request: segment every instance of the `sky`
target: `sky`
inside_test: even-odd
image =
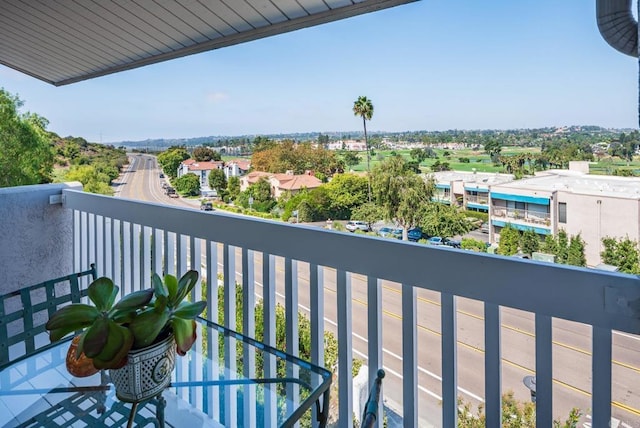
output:
[[[110,75],[58,88],[0,65],[0,86],[25,101],[23,111],[35,112],[49,120],[48,129],[62,136],[72,135],[103,143],[163,138],[185,138],[207,136],[263,135],[280,133],[360,131],[363,122],[352,113],[353,101],[364,94],[374,105],[374,116],[367,126],[370,131],[401,131],[465,129],[512,129],[575,125],[595,125],[614,128],[638,128],[638,60],[621,54],[606,44],[597,30],[594,0],[425,0],[340,21]]]

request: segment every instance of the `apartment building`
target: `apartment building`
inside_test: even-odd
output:
[[[254,171],[240,178],[240,187],[241,191],[247,190],[249,186],[258,182],[263,179],[267,180],[270,183],[272,196],[277,199],[285,192],[289,192],[294,194],[305,188],[310,190],[318,187],[322,184],[321,180],[314,176],[312,172],[308,171],[304,174],[293,174],[292,170],[285,173],[269,173],[261,171]]]
[[[602,238],[608,237],[621,238],[627,237],[636,241],[640,240],[640,178],[589,175],[582,170],[556,170],[539,173],[535,177],[490,186],[490,242],[498,242],[500,230],[508,223],[520,230],[533,230],[542,237],[549,234],[556,235],[562,228],[571,236],[580,234],[586,244],[585,253],[588,266],[594,266],[601,263]]]
[[[451,205],[462,206],[469,210],[487,212],[489,211],[489,190],[491,185],[512,182],[516,178],[511,174],[486,173],[473,171],[469,172],[461,171],[445,171],[433,173],[436,190],[432,200]]]

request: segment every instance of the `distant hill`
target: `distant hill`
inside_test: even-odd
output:
[[[465,139],[473,136],[487,138],[509,135],[523,137],[533,140],[542,135],[568,136],[573,135],[586,135],[597,136],[615,134],[622,132],[630,132],[630,129],[610,129],[592,125],[584,126],[574,126],[551,127],[531,129],[483,130],[462,130],[430,131],[424,130],[396,132],[372,131],[368,134],[373,138],[387,138],[391,140],[412,142],[419,141],[431,142],[441,138],[446,141],[453,139]],[[317,141],[320,134],[328,136],[329,140],[352,139],[362,139],[364,136],[362,131],[333,131],[325,132],[287,133],[262,135],[252,134],[233,136],[213,136],[171,139],[150,139],[139,141],[123,141],[110,143],[117,147],[123,146],[128,149],[158,151],[173,146],[183,146],[190,147],[203,145],[212,147],[227,146],[236,146],[250,143],[258,136],[266,137],[275,140],[290,139],[296,141]]]

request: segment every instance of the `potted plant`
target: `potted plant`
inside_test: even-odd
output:
[[[168,385],[175,361],[175,352],[184,356],[196,340],[196,317],[205,309],[206,301],[192,302],[184,301],[197,282],[198,272],[190,270],[179,279],[172,275],[166,275],[163,280],[155,273],[152,279],[153,288],[130,293],[115,303],[119,290],[110,278],[100,277],[88,286],[88,298],[94,304],[75,303],[61,308],[51,316],[46,325],[52,342],[59,340],[73,332],[80,332],[74,340],[67,359],[67,367],[82,359],[88,360],[96,370],[109,369],[111,377],[116,387],[116,394],[123,401],[138,402],[157,395]],[[150,372],[142,375],[145,370]]]

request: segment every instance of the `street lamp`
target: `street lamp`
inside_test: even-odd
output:
[[[531,401],[536,404],[536,377],[534,376],[526,376],[522,379],[524,384],[530,391],[531,397]]]

